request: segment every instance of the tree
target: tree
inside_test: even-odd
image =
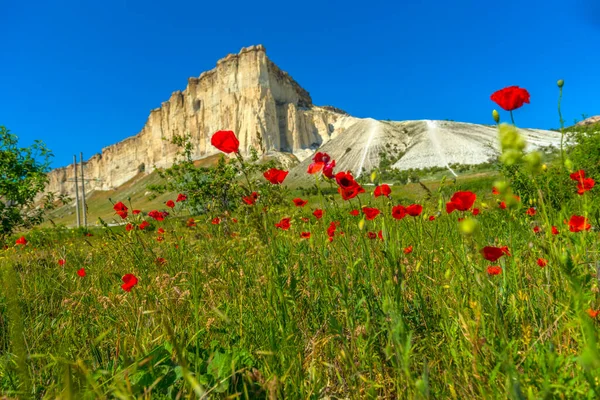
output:
[[[47,173],[49,169],[52,154],[41,141],[35,141],[30,147],[18,147],[18,137],[3,126],[0,126],[0,244],[18,228],[29,228],[42,222],[44,209],[35,205],[35,197],[42,192],[48,182]],[[53,196],[46,196],[47,201],[51,200]]]
[[[168,192],[186,193],[187,197],[186,206],[193,215],[212,213],[216,215],[233,211],[244,204],[242,198],[249,195],[254,191],[269,199],[269,205],[280,204],[283,200],[283,195],[279,185],[271,185],[262,178],[262,172],[277,165],[272,160],[262,164],[258,163],[259,157],[256,151],[252,151],[248,161],[241,158],[233,159],[227,159],[221,154],[216,164],[211,167],[196,167],[192,155],[193,146],[189,135],[176,135],[169,141],[179,147],[177,158],[171,167],[157,170],[160,177],[164,179],[163,183],[148,185],[148,189],[152,192],[154,196]]]

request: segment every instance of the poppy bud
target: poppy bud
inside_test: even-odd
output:
[[[562,89],[562,88],[564,84],[564,80],[561,79],[557,81],[557,83],[558,87]]]
[[[375,181],[377,177],[377,172],[375,171],[374,170],[371,174],[370,178],[371,182],[375,182]]]
[[[493,118],[496,123],[499,123],[500,119],[500,117],[498,111],[494,109],[492,112],[492,114]]]
[[[362,230],[364,228],[365,222],[364,218],[360,220],[358,224],[359,229]]]
[[[547,170],[547,165],[545,164],[542,165],[542,170],[545,171]]]
[[[572,162],[568,157],[565,161],[565,166],[567,169],[567,170],[571,171],[573,168],[573,164]]]

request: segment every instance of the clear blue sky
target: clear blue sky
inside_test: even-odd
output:
[[[29,144],[35,139],[42,139],[55,154],[54,167],[70,163],[73,154],[83,150],[86,159],[103,147],[140,132],[151,109],[156,108],[176,90],[184,89],[188,79],[214,67],[217,60],[248,45],[264,44],[271,59],[309,91],[316,105],[335,105],[355,116],[397,120],[414,119],[448,119],[489,124],[494,103],[488,98],[494,90],[515,84],[529,89],[532,101],[514,114],[518,125],[545,128],[558,127],[556,79],[565,78],[564,115],[568,124],[585,114],[600,115],[600,0],[516,0],[324,1],[251,1],[31,0],[27,1],[0,1],[0,122],[20,137],[22,144]]]

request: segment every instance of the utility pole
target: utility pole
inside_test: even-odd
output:
[[[82,206],[83,220],[83,224],[87,229],[87,208],[85,194],[85,186],[84,171],[83,156],[81,151],[80,154],[80,162],[82,194]]]
[[[77,164],[76,155],[73,156],[74,180],[75,184],[76,208],[76,214],[77,228],[81,227],[80,215],[79,206],[79,200],[78,185],[77,168]]]

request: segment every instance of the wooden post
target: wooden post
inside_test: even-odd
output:
[[[82,197],[82,206],[83,222],[83,226],[87,228],[87,208],[85,194],[85,186],[84,171],[83,156],[81,151],[80,153],[80,165],[81,175]]]
[[[75,192],[76,200],[75,198],[76,204],[76,215],[77,227],[79,228],[81,225],[79,207],[79,198],[78,187],[77,166],[76,155],[74,155],[73,158],[74,162],[73,164],[74,172]]]

